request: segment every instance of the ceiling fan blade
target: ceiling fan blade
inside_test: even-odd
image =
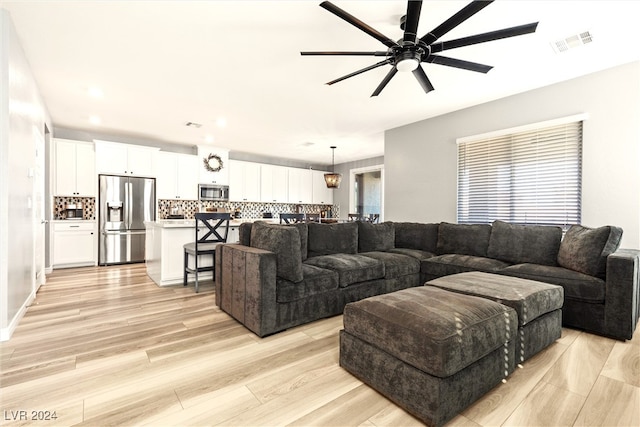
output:
[[[430,92],[431,91],[435,89],[429,80],[421,65],[419,65],[416,69],[412,71],[412,72],[418,81],[425,92],[426,93]]]
[[[422,3],[422,0],[417,1],[407,1],[407,9],[405,25],[405,29],[403,39],[404,42],[416,43],[417,31],[420,15]]]
[[[381,82],[372,94],[371,97],[378,96],[380,93],[389,82],[395,75],[397,73],[397,69],[393,66],[392,68],[389,72]]]
[[[535,32],[538,24],[538,22],[517,26],[476,35],[444,42],[436,43],[431,46],[431,52],[434,53],[440,52],[446,50],[482,43],[531,33]]]
[[[486,73],[494,67],[486,65],[462,60],[453,58],[436,55],[430,55],[426,60],[426,62],[442,65],[463,69],[477,72]]]
[[[320,55],[333,56],[331,55],[348,56],[385,56],[389,55],[389,51],[327,51],[322,52],[314,51],[306,51],[304,52],[300,52],[302,56]]]
[[[327,85],[331,85],[360,74],[365,72],[379,67],[391,63],[392,59],[385,59],[385,60],[364,68],[339,78],[326,83]]]
[[[458,12],[452,16],[429,33],[423,36],[420,40],[428,45],[430,45],[444,35],[468,19],[493,2],[494,0],[487,1],[483,0],[474,0]]]
[[[352,15],[336,6],[328,1],[323,1],[320,6],[342,19],[373,37],[380,41],[388,47],[398,47],[397,43],[371,27]]]

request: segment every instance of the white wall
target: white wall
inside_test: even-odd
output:
[[[36,230],[34,226],[32,202],[33,198],[33,179],[30,173],[35,167],[34,126],[42,135],[48,119],[35,82],[9,15],[5,10],[0,10],[0,191],[0,340],[8,339],[30,301],[35,297],[34,236]],[[38,231],[44,233],[44,228],[39,226]]]
[[[457,138],[588,112],[589,119],[584,122],[583,159],[582,224],[593,227],[610,224],[622,227],[624,231],[622,247],[640,248],[640,61],[607,70],[397,128],[385,132],[385,211],[387,220],[431,222],[456,222],[457,166]]]

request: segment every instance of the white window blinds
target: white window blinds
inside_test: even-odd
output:
[[[581,221],[582,120],[541,128],[529,128],[525,131],[512,133],[475,140],[466,139],[458,145],[458,223],[490,223],[496,220],[525,224],[554,225],[567,226]]]

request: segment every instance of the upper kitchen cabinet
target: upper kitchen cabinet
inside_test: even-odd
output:
[[[333,189],[327,187],[324,177],[325,171],[312,170],[312,194],[313,204],[324,204],[329,205],[333,204]]]
[[[300,203],[307,204],[312,203],[312,177],[310,169],[288,168],[288,199],[289,203]]]
[[[157,155],[156,163],[157,179],[156,192],[158,199],[168,199],[197,200],[198,196],[197,192],[198,178],[197,168],[199,164],[198,156],[193,155],[174,153],[161,151]]]
[[[262,164],[260,168],[261,170],[260,193],[260,198],[262,202],[273,203],[288,203],[288,167]]]
[[[155,171],[154,164],[159,148],[117,143],[95,140],[96,160],[96,168],[98,174],[106,174],[129,175],[145,177],[155,177]]]
[[[55,195],[62,196],[80,196],[95,197],[96,193],[96,184],[95,155],[93,143],[75,141],[60,139],[54,139],[55,147]]]
[[[232,201],[260,201],[260,192],[261,166],[259,163],[231,160],[229,162],[229,199]]]
[[[225,149],[208,146],[198,146],[198,154],[199,162],[197,168],[199,176],[198,182],[204,184],[210,184],[229,185],[230,177],[229,150]]]

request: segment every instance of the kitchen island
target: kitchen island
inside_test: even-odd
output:
[[[195,225],[195,219],[188,220],[161,220],[145,223],[146,229],[145,258],[147,275],[159,286],[166,286],[179,284],[183,283],[183,245],[194,241],[195,237],[194,229]],[[242,222],[254,220],[231,220],[227,241],[230,243],[239,241],[239,227]],[[202,266],[212,265],[211,257],[202,257]],[[212,273],[200,273],[199,278],[209,281],[212,277]],[[192,275],[188,280],[194,280]]]

